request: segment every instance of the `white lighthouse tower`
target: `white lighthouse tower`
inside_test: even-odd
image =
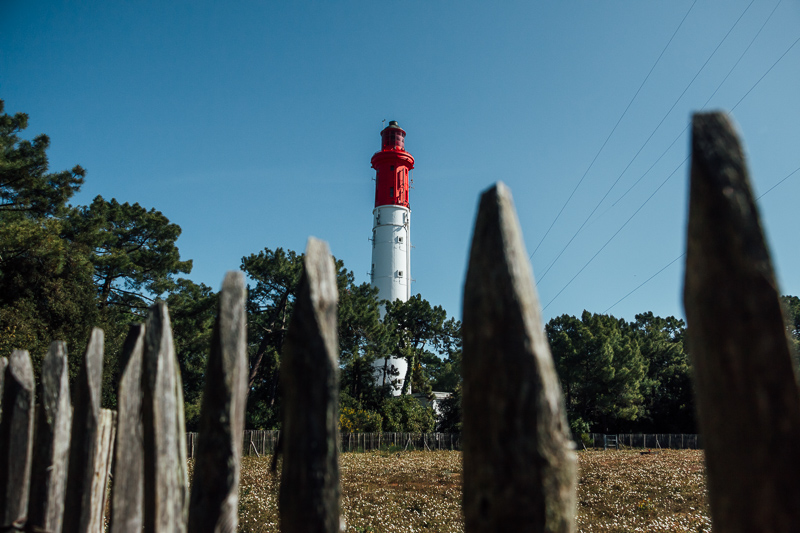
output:
[[[414,158],[404,148],[405,131],[401,129],[396,121],[390,121],[389,126],[381,131],[381,150],[372,156],[371,163],[376,172],[375,205],[373,211],[372,255],[371,284],[379,290],[378,299],[392,302],[396,300],[407,301],[411,295],[410,256],[411,249],[410,234],[409,179],[410,170],[414,168]],[[399,395],[409,365],[405,359],[392,357],[377,360],[375,364],[378,384],[391,384],[393,395]],[[381,318],[386,314],[381,305]]]

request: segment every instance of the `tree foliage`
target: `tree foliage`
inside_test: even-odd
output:
[[[407,388],[430,393],[431,388],[428,367],[443,375],[442,362],[436,353],[454,352],[459,346],[460,324],[448,318],[442,307],[434,307],[417,295],[406,303],[398,302],[387,307],[386,317],[381,321],[377,290],[366,283],[357,284],[352,272],[346,269],[341,261],[336,261],[339,296],[338,317],[342,402],[342,429],[400,427],[407,422],[415,427],[420,425],[421,412],[397,414],[412,404],[391,400],[388,387],[377,387],[373,362],[389,356],[406,357],[416,370],[408,379]],[[251,280],[248,299],[249,329],[250,389],[247,419],[250,427],[273,428],[280,425],[280,359],[302,269],[303,255],[290,250],[268,248],[243,258],[241,268]],[[449,382],[455,386],[457,379],[450,375]],[[455,371],[451,365],[445,368]]]
[[[0,241],[5,249],[15,247],[18,240],[26,241],[18,253],[4,254],[0,264],[0,349],[5,356],[13,349],[23,347],[31,353],[37,375],[42,358],[52,340],[63,340],[68,343],[70,376],[77,376],[78,362],[88,338],[89,328],[97,323],[99,317],[95,303],[91,264],[71,243],[60,238],[58,234],[59,220],[18,220],[10,223],[0,222]]]
[[[192,429],[200,409],[209,343],[217,307],[217,296],[209,287],[178,276],[190,273],[192,262],[181,258],[176,244],[182,230],[158,210],[98,195],[89,205],[68,206],[68,202],[84,182],[85,172],[79,165],[68,171],[49,172],[47,154],[49,139],[44,134],[29,140],[22,137],[29,118],[23,113],[5,115],[0,102],[0,349],[4,354],[19,346],[30,350],[37,370],[51,340],[67,341],[70,371],[74,380],[92,327],[101,326],[105,332],[103,406],[114,408],[117,361],[129,323],[143,320],[147,309],[156,299],[165,299],[169,307],[177,356],[183,378],[187,426]],[[388,355],[408,357],[412,369],[405,388],[429,393],[431,376],[454,387],[456,367],[437,356],[455,354],[459,326],[441,310],[417,296],[406,304],[396,304],[390,320],[381,320],[376,289],[365,283],[357,284],[352,273],[337,260],[337,279],[339,290],[339,334],[343,399],[350,398],[353,415],[365,429],[380,427],[385,418],[392,428],[430,428],[429,412],[407,399],[390,399],[388,390],[376,386],[372,362]],[[267,248],[243,258],[241,267],[251,281],[247,303],[250,366],[247,423],[249,427],[277,427],[280,423],[280,358],[302,268],[302,253]]]
[[[788,337],[793,346],[796,365],[796,369],[800,363],[800,300],[797,296],[785,295],[780,298],[784,308],[784,314],[786,322],[786,329]]]
[[[75,379],[92,326],[105,330],[105,354],[103,382],[103,406],[114,407],[117,358],[130,321],[142,320],[144,310],[155,298],[180,290],[182,286],[172,280],[173,274],[190,272],[191,262],[180,260],[175,242],[181,229],[157,211],[98,197],[88,206],[73,207],[67,204],[84,182],[85,172],[79,165],[68,171],[49,172],[47,153],[49,138],[40,134],[31,141],[21,138],[29,119],[23,112],[12,116],[3,113],[3,104],[0,100],[0,349],[4,355],[14,348],[25,348],[31,353],[37,376],[41,360],[53,340],[67,341],[70,376]],[[178,325],[175,335],[182,336]]]
[[[684,348],[685,330],[685,322],[672,316],[664,318],[655,316],[652,312],[635,315],[635,321],[629,324],[633,338],[639,343],[641,352],[648,362],[648,379],[645,390],[645,414],[638,425],[640,430],[650,432],[694,433],[696,429],[695,424],[695,411],[691,375],[691,367],[688,355]]]
[[[644,395],[647,364],[636,341],[623,333],[623,323],[609,316],[593,314],[585,311],[580,319],[565,315],[551,320],[546,328],[564,392],[568,412],[573,420],[581,419],[605,432],[623,423],[637,421],[644,413]]]
[[[440,415],[437,421],[437,431],[448,433],[460,433],[462,428],[462,383],[458,382],[453,392],[440,403]]]
[[[430,396],[433,389],[431,383],[431,372],[437,372],[437,377],[441,378],[442,355],[450,355],[460,350],[460,323],[454,319],[448,319],[446,311],[440,306],[433,306],[418,294],[410,298],[405,302],[398,300],[386,304],[386,311],[384,322],[388,326],[393,355],[406,358],[409,365],[409,371],[403,384],[402,394],[412,391]]]
[[[87,175],[80,166],[51,173],[47,156],[48,136],[23,137],[29,121],[26,113],[6,114],[0,100],[0,356],[16,348],[29,349],[37,372],[51,340],[67,341],[70,375],[75,379],[91,328],[98,325],[106,331],[103,406],[113,407],[118,353],[130,322],[143,320],[146,308],[158,298],[169,304],[176,350],[183,378],[187,425],[191,428],[199,414],[209,344],[217,309],[217,296],[212,288],[180,276],[191,272],[192,261],[181,259],[176,242],[182,230],[158,210],[99,196],[86,206],[68,205]],[[565,397],[571,426],[575,432],[596,431],[696,432],[690,362],[685,346],[685,323],[680,319],[641,313],[632,322],[586,311],[579,318],[567,315],[554,318],[545,326]],[[439,430],[460,431],[461,367],[461,323],[417,294],[405,302],[378,302],[377,288],[358,282],[341,261],[336,261],[339,296],[338,321],[341,380],[342,427],[366,431],[428,431],[434,427],[434,413],[408,394],[392,398],[389,388],[376,385],[374,362],[390,357],[405,358],[410,369],[401,388],[430,398],[433,390],[454,393],[440,404]],[[247,427],[271,429],[280,426],[280,359],[303,265],[303,255],[290,250],[268,248],[242,258],[241,267],[251,282],[247,299],[249,376]],[[800,352],[800,297],[781,296],[785,311],[787,338]],[[379,305],[386,306],[383,320]]]
[[[637,315],[635,321],[630,323],[612,316],[594,314],[584,311],[580,319],[566,315],[552,319],[546,329],[565,397],[570,424],[574,431],[621,432],[630,431],[695,432],[690,362],[684,347],[685,323],[673,317],[661,318],[650,312]]]
[[[203,284],[197,284],[185,278],[179,278],[176,282],[173,291],[165,298],[169,309],[175,347],[182,378],[186,428],[190,431],[196,431],[199,418],[205,379],[205,373],[213,329],[217,314],[218,296],[211,288]]]
[[[267,428],[277,427],[280,421],[279,385],[280,355],[288,327],[302,269],[302,254],[277,248],[273,251],[268,249],[242,258],[241,268],[255,284],[248,287],[248,294],[249,392],[247,414],[247,424],[252,427]]]
[[[403,395],[389,398],[384,401],[382,406],[383,424],[383,430],[389,432],[429,432],[434,430],[435,426],[435,417],[431,407],[424,407],[415,397],[408,395]]]
[[[18,213],[34,217],[56,216],[67,202],[80,188],[84,181],[85,171],[77,165],[68,171],[49,173],[49,165],[46,152],[50,142],[48,137],[42,134],[35,137],[32,141],[21,139],[19,134],[28,127],[28,115],[24,113],[17,113],[12,116],[4,113],[4,102],[0,99],[0,210],[3,214]]]
[[[20,138],[21,132],[27,128],[28,116],[22,112],[12,116],[4,113],[4,103],[0,100],[0,348],[5,355],[14,348],[24,347],[31,353],[37,375],[41,361],[51,341],[56,339],[68,341],[71,350],[85,346],[89,327],[97,318],[93,295],[90,262],[73,243],[62,239],[63,221],[58,217],[66,208],[66,203],[83,184],[84,171],[77,165],[70,171],[50,173],[46,151],[49,145],[48,136],[40,135],[30,141]],[[78,366],[74,357],[70,359],[70,375],[76,376]]]
[[[86,247],[94,267],[95,284],[98,288],[98,304],[101,310],[111,305],[136,313],[141,313],[153,302],[153,298],[177,288],[173,276],[180,273],[190,273],[192,261],[182,261],[175,243],[181,232],[179,225],[170,222],[162,213],[153,209],[147,210],[138,204],[120,203],[115,199],[108,201],[98,195],[90,205],[77,208],[70,215],[68,237]]]

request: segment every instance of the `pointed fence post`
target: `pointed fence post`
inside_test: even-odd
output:
[[[783,320],[778,288],[750,185],[743,150],[731,123],[724,113],[695,114],[692,126],[692,157],[689,217],[684,298],[689,352],[693,358],[699,424],[705,453],[713,529],[728,532],[760,531],[796,531],[800,520],[800,463],[796,450],[800,437],[800,393]]]
[[[283,533],[325,532],[332,533],[339,531],[340,497],[338,462],[338,354],[337,309],[338,297],[335,267],[327,245],[322,241],[312,238],[308,241],[304,261],[304,268],[285,344],[281,366],[284,418],[282,433],[283,465],[279,496],[280,528]]]
[[[570,532],[575,530],[576,494],[576,458],[567,426],[561,389],[543,327],[531,270],[510,192],[504,184],[499,183],[482,194],[474,231],[464,293],[463,326],[463,439],[465,531],[469,533],[507,531]]]
[[[176,532],[181,533],[186,531],[188,504],[184,410],[181,379],[176,358],[168,311],[165,303],[159,302],[151,306],[146,323],[145,345],[142,381],[143,394],[144,480],[144,533]]]
[[[42,364],[41,377],[41,396],[37,414],[34,452],[31,477],[31,499],[29,507],[29,524],[34,531],[62,531],[72,418],[72,409],[68,381],[67,350],[65,342],[57,341],[51,344]]]
[[[78,533],[89,532],[94,513],[92,506],[92,486],[95,475],[94,465],[97,449],[100,420],[100,407],[102,380],[104,335],[102,329],[94,328],[91,333],[84,359],[80,368],[76,386],[69,460],[66,497],[63,524],[63,530]]]
[[[239,483],[247,383],[246,327],[246,292],[243,274],[239,272],[229,272],[225,278],[219,298],[219,311],[212,338],[212,343],[207,367],[190,503],[188,529],[193,532],[234,533],[237,528]]]
[[[25,527],[28,513],[29,489],[32,455],[35,406],[35,385],[31,361],[28,352],[23,350],[14,350],[8,359],[4,380],[2,421],[0,421],[0,530],[16,530]]]
[[[142,368],[144,352],[145,334],[145,324],[130,325],[129,332],[124,344],[120,361],[120,374],[117,399],[118,409],[111,508],[111,533],[121,533],[143,530],[144,459],[142,414]]]

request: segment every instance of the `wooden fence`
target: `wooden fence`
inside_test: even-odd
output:
[[[16,349],[9,358],[0,360],[0,531],[67,532],[101,532],[106,527],[113,532],[144,531],[149,532],[236,531],[239,470],[246,390],[245,287],[241,273],[229,273],[224,282],[210,351],[191,494],[188,485],[182,390],[166,306],[162,303],[152,306],[145,324],[132,326],[122,351],[118,389],[118,413],[99,408],[103,358],[103,331],[93,330],[76,384],[74,407],[70,402],[65,344],[54,341],[42,363],[41,387],[36,405],[32,364],[28,352]],[[113,466],[113,494],[108,498]]]
[[[103,332],[93,333],[78,383],[71,433],[64,345],[53,345],[44,363],[35,438],[34,380],[29,356],[20,350],[0,362],[3,392],[0,425],[0,530],[63,531],[100,531],[107,484],[108,449],[114,446],[110,531],[235,531],[246,384],[244,284],[240,274],[229,274],[224,282],[209,360],[199,434],[188,443],[195,458],[194,479],[188,491],[181,387],[165,305],[154,305],[145,325],[132,328],[123,352],[117,418],[98,409]],[[689,349],[693,360],[699,424],[703,437],[713,526],[720,531],[795,531],[800,523],[800,467],[795,448],[800,439],[800,392],[785,330],[777,286],[750,187],[741,146],[726,116],[718,113],[696,115],[693,120],[690,210],[684,295]],[[464,292],[463,329],[463,506],[467,533],[505,531],[570,532],[575,530],[577,469],[574,445],[569,435],[559,383],[544,332],[530,265],[509,190],[499,183],[481,195]],[[279,512],[282,532],[340,531],[339,449],[345,449],[338,433],[338,371],[335,268],[326,244],[311,238],[281,363],[284,414]]]

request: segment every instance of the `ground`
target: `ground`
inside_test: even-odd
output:
[[[580,475],[578,501],[578,531],[587,533],[599,531],[626,532],[635,531],[710,532],[702,452],[691,450],[665,450],[658,453],[643,455],[637,451],[579,452]],[[342,509],[348,532],[463,532],[463,518],[460,507],[462,475],[461,452],[439,451],[435,452],[387,452],[347,453],[341,455]],[[240,531],[251,532],[278,531],[277,493],[278,479],[269,472],[271,457],[244,457],[240,489]]]

